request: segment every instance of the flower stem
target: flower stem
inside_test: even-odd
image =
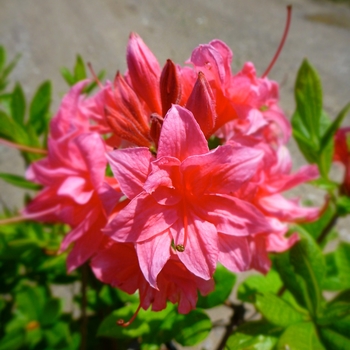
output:
[[[0,143],[1,143],[7,146],[18,149],[19,150],[31,153],[41,154],[43,155],[47,155],[47,150],[38,148],[32,147],[25,145],[15,143],[4,139],[0,138]]]
[[[285,29],[280,43],[276,52],[272,60],[269,65],[265,71],[262,76],[262,78],[264,78],[268,75],[278,58],[286,40],[289,30],[291,19],[292,6],[290,5],[288,6],[287,7],[287,17]]]

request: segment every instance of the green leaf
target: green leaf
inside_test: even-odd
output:
[[[336,199],[337,213],[340,216],[345,216],[349,214],[350,214],[350,197],[346,196],[338,196]]]
[[[21,85],[17,83],[12,93],[11,107],[12,115],[13,118],[18,124],[23,125],[24,118],[25,114],[26,104],[25,98]]]
[[[0,72],[0,90],[2,90],[6,87],[7,83],[7,81],[6,80],[8,76],[12,71],[16,65],[20,57],[20,55],[16,55],[14,59],[1,71]]]
[[[68,345],[72,342],[72,338],[70,334],[69,327],[67,323],[60,321],[50,326],[52,327],[45,329],[44,329],[43,333],[46,340],[49,346],[53,349],[61,349],[63,344],[64,345]]]
[[[229,338],[226,344],[226,348],[230,350],[246,350],[250,349],[263,350],[272,350],[277,342],[278,336],[282,332],[282,328],[269,324],[264,321],[254,321],[245,323],[236,330]]]
[[[0,73],[3,68],[5,64],[6,60],[6,53],[5,49],[1,44],[0,46]]]
[[[127,327],[122,327],[118,326],[116,322],[121,319],[127,321],[131,318],[138,307],[138,304],[131,304],[114,311],[102,321],[97,332],[97,336],[114,337],[112,338],[122,339],[139,337],[149,332],[150,330],[148,323],[144,323],[140,316],[143,310],[140,310],[139,314],[133,322]]]
[[[31,102],[30,107],[28,125],[31,125],[35,131],[37,135],[41,135],[46,129],[48,124],[48,117],[49,109],[51,102],[51,91],[52,89],[50,81],[45,81],[40,85],[35,94]]]
[[[321,152],[323,148],[328,146],[326,145],[334,140],[334,136],[336,132],[339,128],[342,122],[347,114],[350,110],[350,103],[348,103],[341,111],[333,122],[329,126],[324,134],[321,139]]]
[[[39,321],[42,311],[44,305],[47,297],[45,291],[44,287],[25,287],[16,294],[16,304],[18,309],[29,318],[29,321]]]
[[[311,322],[304,322],[302,323],[294,324],[289,326],[284,332],[281,336],[278,342],[276,349],[281,350],[325,350],[323,346],[319,343],[315,329]]]
[[[349,330],[350,328],[350,316],[346,316],[340,320],[336,321],[331,325],[327,328],[329,328],[342,335],[346,337],[346,338],[350,338]]]
[[[0,173],[0,178],[9,183],[18,187],[19,187],[32,190],[38,190],[42,187],[40,185],[33,183],[25,179],[24,177],[12,174],[2,173]]]
[[[334,302],[328,305],[327,306],[318,317],[317,320],[317,324],[323,326],[331,325],[335,322],[340,320],[350,315],[350,304],[348,299],[348,302]]]
[[[304,125],[310,136],[311,142],[315,149],[319,149],[319,139],[320,121],[322,110],[322,90],[320,78],[315,70],[305,58],[298,72],[295,87],[295,96],[298,113]]]
[[[86,79],[87,75],[86,74],[85,64],[81,56],[79,55],[77,55],[76,62],[74,69],[74,73],[75,81],[76,82]]]
[[[330,329],[324,328],[320,328],[319,331],[322,341],[326,347],[327,349],[336,350],[346,350],[350,349],[350,339]]]
[[[69,86],[71,86],[75,84],[75,78],[71,73],[68,68],[64,67],[60,69],[61,74]]]
[[[266,276],[258,275],[250,276],[239,286],[238,291],[238,298],[243,301],[248,302],[255,302],[255,293],[262,293],[264,294],[270,292],[275,294],[279,291],[283,284],[277,272],[271,269]]]
[[[46,302],[42,311],[41,316],[39,320],[43,327],[44,326],[48,326],[56,322],[60,315],[61,311],[61,300],[60,300],[56,298],[52,298]]]
[[[322,252],[316,242],[307,233],[307,232],[300,227],[298,227],[298,231],[302,236],[299,242],[293,246],[290,252],[290,261],[294,268],[296,274],[302,278],[307,288],[307,295],[304,294],[304,298],[307,308],[312,315],[316,315],[320,308],[323,300],[321,286],[324,278],[325,270],[325,264]]]
[[[199,295],[197,306],[199,308],[211,308],[219,305],[223,303],[227,300],[231,293],[236,280],[236,276],[231,272],[221,265],[218,265],[214,275],[215,286],[215,290],[205,297]]]
[[[301,314],[292,307],[286,302],[279,297],[271,293],[261,295],[257,293],[255,304],[257,308],[266,319],[271,323],[277,326],[286,327],[293,324],[305,321],[305,315]]]
[[[20,348],[24,345],[25,339],[25,334],[24,330],[15,330],[17,331],[10,332],[6,334],[5,335],[0,341],[0,350],[15,350]]]
[[[212,326],[211,322],[207,314],[203,311],[199,309],[195,309],[186,315],[179,315],[177,320],[180,330],[174,337],[176,341],[180,344],[184,346],[192,346],[197,344],[205,339],[208,335],[211,330]]]

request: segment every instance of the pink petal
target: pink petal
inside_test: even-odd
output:
[[[214,224],[218,232],[234,236],[246,236],[264,232],[268,232],[272,229],[269,223],[261,212],[254,206],[248,202],[239,199],[234,197],[221,195],[205,195],[199,199],[198,205],[194,209],[199,216]]]
[[[159,158],[166,156],[177,158],[181,161],[194,154],[203,154],[208,152],[208,147],[207,142],[198,124],[195,120],[192,113],[184,108],[174,104],[165,117],[161,131],[157,156]]]
[[[206,154],[190,157],[184,161],[181,167],[186,183],[190,184],[192,190],[194,194],[199,195],[205,193],[228,193],[236,191],[243,183],[251,178],[257,172],[257,167],[264,154],[259,150],[244,147],[225,145],[218,148]]]
[[[106,223],[106,219],[103,217],[96,221],[90,226],[88,230],[84,232],[82,237],[75,241],[73,248],[70,252],[67,258],[67,264],[68,272],[70,272],[82,265],[85,262],[97,251],[104,236],[101,230]]]
[[[113,239],[120,242],[141,242],[151,238],[156,235],[166,230],[178,220],[178,214],[176,209],[162,206],[155,201],[152,196],[144,192],[133,199],[131,201],[124,209],[122,209],[110,223],[104,231],[107,234]]]
[[[86,189],[86,181],[83,177],[71,176],[65,179],[61,184],[57,192],[57,196],[66,196],[72,198],[76,203],[81,204],[86,204],[91,198],[94,192],[93,188],[88,191]]]
[[[150,108],[151,112],[157,113],[161,116],[160,93],[159,86],[161,70],[158,62],[154,55],[137,34],[131,33],[127,49],[127,63],[129,71],[129,75],[134,89],[138,95],[142,97]]]
[[[160,272],[163,268],[165,264],[168,260],[170,256],[171,250],[171,243],[172,239],[169,231],[166,231],[150,238],[150,239],[137,244],[136,245],[136,249],[141,269],[145,278],[153,288],[158,289],[157,282],[157,277]]]
[[[187,213],[187,225],[177,223],[177,224],[171,227],[171,231],[174,238],[175,245],[183,245],[186,249],[182,252],[178,252],[178,257],[193,274],[203,279],[208,280],[211,278],[215,270],[218,257],[217,235],[217,231],[214,225],[201,219],[192,213]]]
[[[78,136],[75,141],[81,152],[81,161],[85,162],[87,171],[89,175],[89,179],[94,188],[97,189],[100,187],[103,182],[105,175],[105,171],[107,163],[105,155],[105,145],[101,138],[99,134],[95,133],[85,133]]]
[[[250,243],[251,255],[252,259],[250,268],[252,268],[265,274],[269,271],[271,266],[271,262],[268,256],[266,246],[266,236],[262,235],[257,235],[252,237],[251,238]]]
[[[292,221],[300,220],[311,221],[316,219],[320,214],[320,209],[311,207],[301,207],[297,202],[292,200],[288,200],[279,194],[263,197],[259,199],[259,204],[265,212],[266,212],[270,215],[279,219],[283,221]]]
[[[112,170],[120,185],[122,192],[130,199],[134,198],[143,191],[143,186],[150,170],[150,163],[152,159],[152,156],[148,149],[143,147],[131,148],[113,151],[107,154],[107,157]]]
[[[133,244],[129,244],[115,243],[115,242],[104,249],[99,251],[99,253],[92,259],[91,266],[96,277],[103,282],[119,288],[132,295],[139,288],[142,281],[142,277],[136,253]]]
[[[243,237],[234,237],[227,235],[219,233],[218,245],[219,249],[219,254],[218,259],[221,264],[231,271],[236,272],[245,271],[249,269],[251,261],[251,256],[248,242],[247,238]]]

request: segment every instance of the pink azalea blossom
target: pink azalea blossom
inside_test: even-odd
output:
[[[69,93],[63,100],[59,111],[50,123],[50,134],[48,142],[48,157],[33,163],[28,169],[26,175],[27,179],[43,185],[42,190],[28,205],[22,213],[30,219],[35,214],[37,220],[45,222],[60,222],[70,225],[73,229],[65,237],[61,246],[61,251],[66,249],[74,241],[74,246],[70,253],[67,261],[68,269],[72,270],[86,261],[96,250],[102,241],[103,235],[101,231],[107,221],[107,214],[103,203],[109,203],[109,207],[115,206],[122,195],[115,180],[109,180],[109,184],[105,182],[106,159],[105,155],[106,147],[99,134],[90,132],[88,120],[81,112],[79,103],[81,90],[87,82],[82,82],[73,87]],[[106,200],[106,194],[112,192],[112,200]]]
[[[161,132],[157,157],[153,157],[147,148],[134,148],[114,151],[109,154],[109,161],[113,172],[125,194],[131,201],[108,225],[105,231],[114,241],[136,243],[136,250],[143,274],[152,287],[157,289],[157,276],[174,253],[190,272],[202,279],[209,280],[212,276],[218,261],[231,270],[237,271],[246,270],[250,266],[249,236],[267,232],[272,229],[263,215],[252,204],[230,196],[254,175],[262,156],[262,151],[236,145],[228,145],[209,151],[205,137],[191,113],[182,107],[174,105],[165,117]]]
[[[345,167],[345,171],[344,176],[343,183],[341,187],[341,190],[345,195],[350,196],[350,138],[350,127],[346,127],[338,130],[335,136],[335,148],[334,159],[342,163]]]
[[[158,289],[152,288],[142,274],[134,245],[131,243],[117,243],[111,240],[99,250],[98,254],[92,259],[91,264],[92,269],[96,277],[102,281],[120,289],[127,293],[132,294],[139,290],[140,300],[140,306],[146,310],[152,305],[152,311],[159,311],[165,308],[168,300],[174,303],[178,303],[178,309],[180,313],[186,314],[195,308],[198,296],[197,291],[198,289],[204,296],[214,289],[214,283],[212,279],[207,281],[197,277],[188,271],[179,259],[177,255],[173,253],[162,269],[157,278]]]

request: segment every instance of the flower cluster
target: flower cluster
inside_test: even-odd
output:
[[[286,145],[291,133],[290,124],[278,104],[278,84],[265,77],[259,78],[252,63],[245,63],[241,71],[235,74],[231,72],[232,51],[219,39],[198,47],[192,53],[186,66],[178,66],[168,59],[162,70],[153,54],[138,35],[131,34],[127,49],[127,72],[123,75],[118,72],[113,82],[107,82],[96,95],[86,98],[82,92],[87,81],[80,82],[64,97],[57,115],[51,120],[47,157],[32,164],[27,173],[27,178],[42,185],[43,189],[25,209],[23,214],[47,222],[62,222],[70,226],[71,230],[62,242],[61,251],[70,248],[67,268],[71,271],[90,259],[92,269],[97,278],[128,293],[139,291],[141,308],[164,309],[168,300],[178,304],[179,313],[186,313],[195,308],[198,291],[204,295],[214,289],[213,274],[218,263],[235,272],[253,269],[266,273],[270,267],[269,252],[281,252],[291,247],[298,239],[296,234],[286,237],[289,222],[314,220],[319,214],[318,208],[302,208],[296,200],[285,199],[282,193],[306,181],[317,178],[318,172],[316,166],[305,166],[295,173],[291,172],[292,162]]]

